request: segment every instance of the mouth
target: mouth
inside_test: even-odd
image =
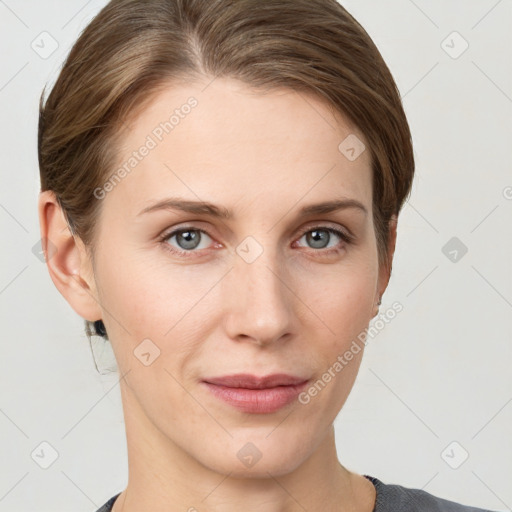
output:
[[[248,374],[237,374],[220,377],[205,378],[202,383],[215,397],[244,412],[260,414],[275,412],[294,401],[299,393],[306,387],[309,379],[286,374],[276,374],[260,377]]]

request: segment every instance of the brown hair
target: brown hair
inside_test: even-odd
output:
[[[335,0],[111,0],[84,30],[72,48],[46,101],[42,92],[39,110],[38,152],[42,190],[53,190],[73,234],[79,236],[93,258],[96,227],[102,202],[96,199],[93,191],[103,185],[114,170],[123,123],[143,109],[159,90],[173,82],[223,76],[237,79],[255,88],[285,88],[312,93],[349,119],[366,137],[372,157],[373,187],[373,213],[379,260],[392,268],[387,256],[388,224],[393,213],[397,215],[411,192],[414,169],[414,158],[410,131],[396,84],[378,49],[361,25]]]

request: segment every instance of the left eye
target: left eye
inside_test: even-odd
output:
[[[302,235],[301,239],[305,237],[308,243],[312,244],[312,248],[319,249],[330,249],[337,246],[337,243],[332,246],[324,245],[327,241],[327,245],[331,240],[333,234],[334,235],[347,243],[351,242],[349,236],[342,232],[336,229],[328,227],[319,227],[310,229]]]

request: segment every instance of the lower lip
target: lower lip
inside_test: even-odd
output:
[[[234,388],[212,384],[204,381],[203,382],[213,394],[241,411],[251,413],[271,413],[278,410],[294,401],[299,393],[306,387],[307,381],[297,385],[290,385],[264,389],[256,389]]]

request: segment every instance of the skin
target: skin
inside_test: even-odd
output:
[[[130,121],[119,156],[120,165],[143,143],[154,128],[193,95],[199,103],[104,199],[98,228],[98,249],[92,262],[80,239],[72,236],[52,192],[42,192],[39,199],[41,235],[50,239],[58,250],[46,263],[55,286],[79,315],[91,321],[103,318],[118,364],[128,446],[129,482],[113,507],[115,512],[149,510],[311,512],[330,510],[371,512],[375,505],[375,490],[370,481],[344,467],[337,458],[333,423],[353,387],[364,350],[360,351],[306,406],[296,401],[271,414],[244,413],[213,396],[200,382],[203,378],[243,372],[261,375],[283,372],[317,380],[342,355],[378,312],[377,301],[388,285],[390,269],[379,264],[372,214],[372,188],[369,150],[350,162],[337,147],[350,134],[356,134],[369,148],[363,135],[339,114],[334,115],[320,99],[285,89],[262,94],[235,80],[222,78],[183,85],[168,85],[141,114]],[[207,201],[233,210],[230,220],[166,209],[138,216],[143,208],[169,196]],[[352,208],[298,218],[298,210],[306,205],[339,198],[355,198],[367,208],[368,214]],[[166,246],[186,252],[187,240],[176,236],[160,242],[157,235],[184,227],[206,230],[199,244],[184,256],[164,250]],[[147,337],[160,349],[160,355],[146,367],[133,352]],[[264,251],[250,264],[235,251],[248,235],[254,238]],[[322,230],[320,244],[307,235],[320,225],[349,231],[356,237],[352,245]],[[245,467],[236,453],[250,441],[263,456],[252,467]],[[395,248],[396,218],[389,241],[390,262]]]

